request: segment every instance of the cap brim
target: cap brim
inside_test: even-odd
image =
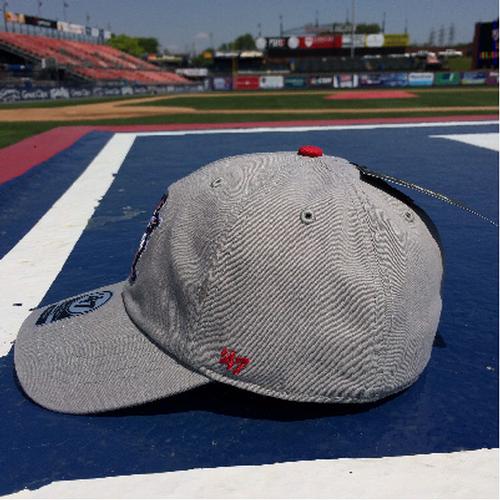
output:
[[[210,382],[208,378],[183,366],[153,343],[130,319],[124,307],[121,295],[124,282],[95,290],[71,299],[66,299],[54,307],[35,310],[24,322],[16,340],[14,353],[15,367],[20,384],[28,396],[42,406],[55,411],[78,414],[92,413],[118,409],[137,405],[180,393]],[[90,303],[84,301],[91,296]]]

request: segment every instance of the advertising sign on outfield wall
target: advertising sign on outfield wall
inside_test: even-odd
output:
[[[359,75],[359,86],[364,87],[369,87],[382,86],[382,82],[381,75],[380,73],[363,73]]]
[[[301,36],[279,37],[268,37],[266,38],[260,37],[255,40],[256,48],[259,50],[264,50],[289,49],[293,50],[298,49],[330,49],[342,47],[342,35],[334,34],[335,35]],[[364,35],[358,35],[363,38],[363,44],[359,46],[364,46]]]
[[[460,83],[460,73],[456,72],[441,72],[439,73],[435,73],[434,78],[434,85],[438,86],[459,85]]]
[[[92,92],[90,89],[86,88],[71,88],[70,87],[69,92],[71,98],[77,98],[88,97],[92,96]]]
[[[180,68],[175,70],[176,74],[188,77],[204,77],[208,76],[208,68]]]
[[[283,76],[261,76],[259,82],[259,87],[262,89],[282,89],[284,86],[284,80]]]
[[[408,46],[409,42],[409,36],[406,34],[385,34],[384,37],[384,47],[401,47]]]
[[[0,88],[0,102],[13,102],[18,101],[22,98],[21,96],[21,92],[19,89],[13,88]]]
[[[333,85],[333,76],[314,76],[309,78],[309,86],[313,88],[324,87],[332,87]]]
[[[408,73],[382,73],[382,82],[383,86],[388,87],[404,87],[408,86]]]
[[[64,21],[57,21],[57,29],[60,31],[67,32],[69,29],[69,23],[68,23]]]
[[[51,88],[49,92],[50,94],[50,98],[53,99],[68,99],[70,96],[69,89],[68,89],[64,87],[54,87],[56,88]]]
[[[287,88],[304,88],[307,86],[307,82],[306,78],[299,76],[285,76],[284,79],[284,87]]]
[[[430,72],[412,72],[408,74],[408,82],[409,86],[432,86],[434,79],[434,74]]]
[[[488,76],[486,78],[485,83],[488,85],[498,85],[499,81],[499,72],[495,71],[496,72],[489,72]]]
[[[221,90],[225,91],[233,89],[232,88],[232,78],[230,77],[214,77],[213,80],[213,90]]]
[[[233,88],[236,90],[259,90],[259,84],[260,76],[237,76],[233,81]]]
[[[24,15],[24,20],[25,24],[41,27],[52,29],[57,29],[57,21],[38,17],[36,16]]]
[[[99,29],[66,22],[53,19],[48,19],[36,16],[11,12],[12,11],[4,11],[4,19],[5,23],[14,23],[30,25],[43,28],[52,29],[74,34],[98,37],[100,33]],[[111,32],[102,30],[102,38],[107,39],[111,38]],[[7,6],[7,2],[4,2],[4,7]],[[39,4],[43,3],[39,0]]]
[[[333,86],[336,88],[354,88],[358,87],[359,83],[359,78],[358,74],[334,74]]]
[[[44,87],[40,86],[20,87],[0,87],[0,102],[12,102],[24,100],[61,99],[89,97],[90,96],[122,96],[136,94],[147,94],[145,93],[159,94],[188,91],[191,92],[199,92],[203,91],[203,84],[190,85],[155,85],[151,86],[137,85],[132,86],[128,85],[100,86],[102,85],[74,87]]]
[[[255,40],[256,49],[260,50],[271,49],[284,49],[288,47],[288,38],[284,37],[270,37],[266,38],[260,37]]]
[[[258,50],[262,50],[266,49],[267,45],[267,41],[266,38],[262,37],[260,37],[255,39],[255,45]]]
[[[481,71],[477,72],[471,71],[473,72],[466,72],[462,73],[461,82],[464,85],[481,85],[485,83],[488,76],[488,72],[483,72]]]
[[[404,87],[408,86],[408,73],[363,73],[359,75],[359,86],[364,87]]]
[[[36,100],[49,99],[50,95],[48,90],[34,87],[30,88],[32,89],[22,90],[21,91],[21,100]]]
[[[5,11],[4,14],[4,18],[5,22],[7,22],[23,24],[25,23],[25,15],[23,14],[13,12],[9,11]],[[6,1],[4,5],[7,5]]]
[[[366,47],[382,47],[384,44],[384,34],[379,33],[381,34],[368,34],[365,39]]]
[[[352,41],[354,41],[354,47],[358,47],[358,48],[366,46],[365,45],[365,39],[366,35],[362,34],[354,34],[353,36],[350,34],[343,34],[342,37],[342,47],[344,48],[348,48],[352,46]]]
[[[316,36],[303,36],[299,37],[299,43],[298,47],[302,49],[323,49],[340,48],[342,45],[342,35],[320,35]]]

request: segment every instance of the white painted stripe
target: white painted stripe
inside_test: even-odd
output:
[[[0,357],[8,353],[22,323],[29,313],[29,309],[37,306],[44,296],[62,268],[98,204],[113,182],[113,175],[117,173],[135,139],[135,134],[118,134],[113,136],[80,176],[43,216],[37,223],[0,261],[0,281],[3,285],[0,303]],[[13,306],[19,302],[23,306]]]
[[[35,491],[24,490],[6,498],[246,498],[498,498],[498,478],[499,456],[498,449],[490,450],[479,450],[450,453],[364,459],[345,459],[290,462],[270,465],[225,467],[98,479],[56,482]]]
[[[384,129],[411,128],[436,127],[472,126],[481,125],[498,125],[498,120],[483,120],[485,121],[445,122],[429,122],[409,123],[387,124],[371,124],[349,125],[301,126],[266,127],[244,128],[238,128],[199,130],[171,131],[145,132],[137,132],[137,137],[156,136],[174,136],[197,135],[228,134],[244,134],[278,132],[298,132],[321,131],[346,130],[361,130]]]
[[[440,135],[433,135],[429,137],[434,138],[438,138],[452,140],[475,146],[492,150],[498,152],[499,150],[499,137],[498,133],[487,133],[483,134],[462,134]]]

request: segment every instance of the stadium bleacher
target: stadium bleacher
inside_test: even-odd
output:
[[[40,36],[6,32],[0,32],[0,48],[10,51],[19,56],[25,57],[32,62],[39,62],[51,60],[60,68],[83,80],[95,82],[124,82],[148,85],[172,85],[190,83],[187,79],[174,73],[162,70],[147,62],[120,51],[110,46]]]

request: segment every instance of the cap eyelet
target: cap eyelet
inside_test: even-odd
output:
[[[414,222],[415,218],[414,214],[412,212],[408,211],[407,210],[404,214],[405,219],[409,222]]]
[[[216,178],[210,183],[210,187],[214,188],[218,187],[222,184],[223,180],[222,178]]]
[[[316,219],[315,215],[312,211],[308,209],[303,209],[300,215],[300,219],[302,223],[307,225],[313,223]]]

